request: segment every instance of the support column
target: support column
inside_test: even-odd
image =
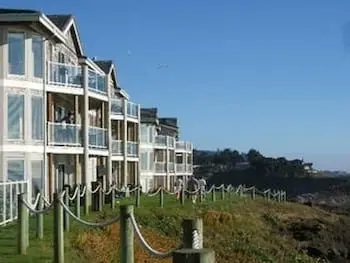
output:
[[[111,112],[111,104],[110,106],[111,100],[111,93],[109,84],[110,82],[110,75],[108,75],[106,79],[106,85],[108,96],[108,101],[106,106],[105,123],[106,121],[107,131],[107,140],[108,154],[106,166],[107,170],[107,178],[106,178],[109,185],[113,184],[112,183],[112,173],[113,175],[112,166],[113,168],[112,161],[112,125],[110,116]]]
[[[53,173],[52,168],[53,154],[48,152],[47,157],[47,167],[43,168],[46,170],[47,168],[47,182],[46,180],[47,193],[49,197],[49,200],[52,201],[53,193],[52,185],[53,183]],[[47,112],[47,121],[52,123],[53,119],[53,106],[54,94],[48,92],[47,97],[47,104],[46,108]],[[47,137],[47,141],[49,138],[51,133],[50,132],[52,127],[45,127],[45,131],[46,129],[48,130]],[[43,157],[46,158],[46,156]],[[50,140],[52,139],[51,137]]]
[[[75,183],[77,184],[81,184],[82,180],[81,175],[81,167],[79,155],[78,154],[74,156],[75,168]],[[74,98],[74,123],[76,124],[80,124],[79,117],[79,112],[80,108],[79,101],[79,96],[75,95]],[[80,131],[79,129],[76,129],[75,135],[75,139],[76,141],[79,139]]]
[[[124,129],[123,136],[124,155],[124,173],[123,175],[122,186],[126,186],[127,185],[128,169],[127,162],[127,144],[128,140],[127,115],[127,100],[124,99],[123,101],[124,113],[124,120],[123,131]]]

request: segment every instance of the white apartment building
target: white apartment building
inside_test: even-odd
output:
[[[162,186],[170,190],[174,190],[174,185],[177,177],[187,180],[188,176],[193,176],[193,169],[192,165],[193,161],[193,145],[189,142],[178,140],[179,131],[176,118],[158,118],[157,113],[157,108],[141,108],[140,155],[140,183],[144,191],[152,190],[158,186]]]
[[[173,136],[164,136],[158,129],[161,125],[146,124],[141,126],[140,106],[130,101],[129,95],[119,87],[115,65],[110,60],[102,61],[88,58],[83,49],[74,16],[68,15],[46,15],[36,10],[0,9],[0,165],[0,182],[17,181],[28,181],[28,191],[38,188],[47,196],[51,198],[54,192],[61,189],[64,185],[85,184],[90,186],[92,181],[101,180],[107,185],[115,183],[119,186],[142,184],[145,190],[161,184],[171,189],[176,175],[186,176],[192,175],[192,144],[179,141]],[[140,138],[142,147],[140,152]]]
[[[138,184],[139,159],[138,158],[140,107],[129,100],[128,94],[118,87],[115,68],[111,61],[93,61],[84,54],[74,18],[70,15],[46,15],[38,11],[32,10],[0,9],[0,100],[1,104],[0,119],[0,181],[12,181],[27,180],[30,186],[28,191],[35,187],[43,190],[50,198],[56,189],[61,189],[65,183],[72,185],[76,183],[90,185],[90,181],[96,181],[100,175],[108,185],[114,181],[119,185]]]

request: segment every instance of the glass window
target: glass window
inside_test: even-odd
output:
[[[34,196],[38,190],[43,191],[43,161],[41,160],[33,160],[31,163],[32,184],[32,187],[33,191],[32,192]]]
[[[9,74],[20,75],[24,75],[25,73],[25,37],[24,33],[9,33],[8,36],[8,58]]]
[[[147,137],[148,127],[145,125],[141,124],[141,129],[140,127],[141,133],[141,138],[140,138],[142,142],[148,142],[148,135]]]
[[[34,76],[40,78],[42,78],[43,70],[43,63],[42,58],[43,60],[43,53],[42,55],[43,49],[43,42],[41,37],[39,36],[33,36],[32,39],[32,50],[33,62]]]
[[[8,94],[8,139],[23,139],[24,135],[24,95],[20,94]]]
[[[140,155],[141,164],[140,167],[141,165],[141,170],[148,170],[148,152],[141,152]]]
[[[8,160],[7,165],[7,170],[8,180],[11,181],[22,181],[25,179],[24,172],[24,160]]]
[[[43,110],[43,98],[39,96],[34,96],[31,98],[32,106],[32,139],[37,140],[43,140],[44,127]]]

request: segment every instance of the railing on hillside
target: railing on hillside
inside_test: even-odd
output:
[[[107,129],[98,127],[89,127],[89,147],[94,148],[102,149],[107,148],[107,140],[106,142],[107,134]]]
[[[18,214],[17,203],[17,195],[23,192],[28,192],[28,181],[12,181],[10,182],[0,182],[0,226],[4,225],[17,219]]]
[[[47,126],[48,132],[48,145],[55,146],[56,146],[82,147],[81,129],[81,125],[77,124],[60,123],[56,122],[48,122]]]
[[[88,89],[91,91],[101,94],[106,95],[105,78],[105,76],[99,73],[89,69],[88,72]]]
[[[62,86],[66,86],[82,88],[82,70],[81,66],[77,65],[71,65],[63,63],[49,61],[48,64],[48,84]]]

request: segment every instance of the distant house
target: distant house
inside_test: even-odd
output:
[[[251,167],[251,166],[250,162],[246,161],[242,162],[240,162],[236,163],[235,168],[235,169],[240,170],[245,170]]]

